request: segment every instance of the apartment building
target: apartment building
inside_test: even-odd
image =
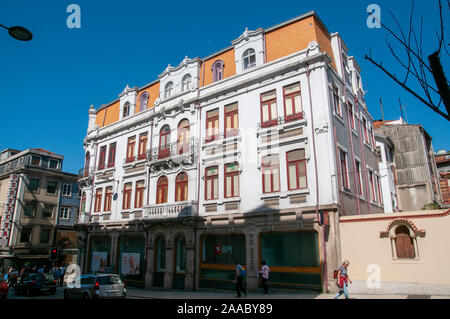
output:
[[[373,121],[365,103],[360,68],[338,33],[330,34],[315,12],[310,12],[267,29],[246,30],[230,46],[203,58],[184,58],[178,66],[168,65],[156,80],[140,88],[126,86],[117,99],[98,108],[90,107],[87,135],[84,140],[85,164],[79,175],[82,196],[80,222],[77,228],[85,254],[81,256],[82,271],[116,271],[126,277],[128,282],[147,287],[194,289],[200,287],[233,288],[235,260],[247,266],[247,288],[253,290],[258,288],[258,269],[264,259],[271,268],[270,285],[286,288],[327,290],[335,288],[331,272],[341,261],[339,242],[339,216],[382,213],[384,209],[377,182],[379,176]]]
[[[77,175],[62,172],[63,156],[41,149],[28,149],[24,151],[5,149],[0,156],[0,204],[1,226],[0,249],[0,259],[4,267],[12,266],[19,267],[27,262],[33,265],[50,264],[49,257],[49,249],[53,246],[56,233],[57,219],[60,214],[61,199],[68,194],[65,185],[77,182]],[[79,200],[73,206],[79,207]]]

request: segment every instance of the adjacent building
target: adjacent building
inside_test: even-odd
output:
[[[373,121],[365,103],[360,68],[338,33],[330,33],[315,12],[310,12],[267,29],[246,30],[230,46],[203,58],[186,58],[177,66],[168,65],[157,79],[140,88],[126,86],[117,99],[98,108],[90,107],[87,135],[84,140],[85,167],[80,170],[81,208],[78,229],[83,271],[115,271],[127,277],[128,283],[148,287],[191,289],[201,287],[232,288],[235,260],[247,266],[247,289],[256,289],[258,285],[258,269],[264,259],[271,268],[270,285],[279,287],[325,290],[336,288],[331,274],[340,261],[339,216],[384,213]]]
[[[439,181],[442,195],[442,199],[443,205],[447,207],[450,206],[450,152],[443,150],[439,150],[435,157],[436,159],[436,164],[439,175]]]
[[[64,185],[76,182],[78,176],[62,172],[63,156],[41,149],[28,149],[24,151],[19,151],[11,149],[6,149],[1,152],[0,159],[0,213],[1,217],[0,256],[3,267],[12,266],[19,267],[27,262],[35,265],[49,264],[49,251],[54,242],[60,210],[61,199],[64,195]],[[78,201],[74,206],[80,206]]]
[[[440,206],[442,202],[438,176],[431,136],[425,130],[421,125],[416,125],[406,124],[402,119],[395,121],[379,121],[375,122],[376,133],[390,138],[394,145],[394,154],[395,170],[398,204],[400,211],[417,211],[432,205]]]

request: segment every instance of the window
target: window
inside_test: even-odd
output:
[[[144,111],[147,109],[148,102],[149,96],[147,92],[143,92],[140,96],[139,102],[140,102],[139,112]]]
[[[35,202],[26,202],[24,206],[24,208],[23,213],[24,217],[32,217],[36,216],[37,207],[37,203]]]
[[[124,183],[123,198],[123,203],[122,208],[125,210],[131,209],[131,199],[132,187],[132,183],[126,183],[125,185]]]
[[[53,159],[50,159],[49,164],[49,168],[52,169],[57,169],[58,167],[58,161]]]
[[[104,211],[107,212],[111,211],[112,195],[113,195],[112,186],[108,186],[107,188],[106,186],[105,192],[104,207]]]
[[[164,271],[165,269],[165,260],[166,262],[165,252],[166,248],[165,247],[165,242],[164,238],[160,236],[160,237],[157,238],[156,243],[156,259],[155,257],[156,265],[156,271]]]
[[[186,243],[185,238],[181,236],[177,238],[176,243],[176,267],[175,269],[176,273],[185,273],[186,269]]]
[[[239,167],[238,163],[231,163],[233,164],[229,164],[225,165],[225,196],[226,198],[239,197]]]
[[[343,189],[350,190],[348,177],[347,160],[347,155],[345,151],[339,150],[340,161],[341,175],[341,184],[343,188]]]
[[[276,91],[274,90],[263,94],[261,94],[261,122],[262,122],[261,126],[263,127],[267,127],[275,125],[278,123],[277,119],[278,113],[277,115],[277,110]]]
[[[224,65],[223,61],[219,60],[216,60],[212,66],[213,78],[213,82],[219,81],[223,79],[223,73]]]
[[[303,189],[307,188],[307,182],[306,165],[305,152],[304,148],[299,150],[295,150],[287,153],[288,181],[288,189],[291,190]]]
[[[106,152],[106,147],[108,146],[104,145],[106,146],[102,146],[100,149],[99,157],[98,170],[101,170],[105,168]]]
[[[207,129],[206,136],[206,142],[209,142],[217,139],[218,138],[219,128],[219,109],[215,109],[207,112],[206,121],[206,131]]]
[[[69,196],[69,198],[72,194],[72,185],[70,184],[63,184],[62,195],[65,196]]]
[[[280,176],[279,163],[279,159],[278,155],[270,155],[262,158],[262,167],[263,189],[263,193],[271,193],[280,191]]]
[[[355,123],[354,118],[353,105],[350,103],[348,103],[349,117],[350,125],[352,129],[355,129]]]
[[[231,105],[225,106],[225,137],[228,137],[237,135],[239,126],[238,117],[238,104],[236,103]]]
[[[134,161],[134,156],[135,150],[134,152],[136,137],[134,136],[128,138],[127,149],[127,155],[126,162],[129,163]]]
[[[47,181],[47,194],[56,194],[57,184],[57,182],[51,181]]]
[[[146,157],[146,151],[147,145],[148,133],[146,132],[141,134],[140,133],[139,140],[138,155],[138,159],[145,159]]]
[[[81,212],[83,212],[84,214],[86,207],[86,194],[87,193],[83,192],[81,200]]]
[[[371,139],[369,142],[369,145],[371,141],[371,144],[374,148],[376,144],[375,143],[374,134],[371,126],[369,129],[369,135]]]
[[[170,82],[166,84],[164,93],[164,97],[167,98],[171,96],[173,88],[173,84],[174,83]]]
[[[219,167],[216,166],[212,167],[206,168],[205,179],[205,199],[207,200],[211,200],[218,199],[218,168]]]
[[[89,173],[90,159],[90,154],[91,153],[87,152],[85,158],[85,162],[84,177],[87,177]]]
[[[31,165],[36,166],[40,166],[41,157],[39,156],[32,155],[31,158]]]
[[[358,194],[361,195],[362,195],[362,179],[361,170],[361,166],[360,162],[355,160],[356,169],[357,173],[358,185]]]
[[[183,77],[182,82],[182,91],[184,92],[189,91],[191,82],[192,79],[190,74],[187,74]]]
[[[108,168],[116,166],[115,165],[116,147],[116,143],[114,142],[109,145],[108,165]]]
[[[51,218],[53,214],[54,205],[50,204],[44,204],[43,217],[46,218]]]
[[[70,208],[68,207],[61,207],[60,212],[59,218],[62,219],[69,219],[70,213]]]
[[[21,233],[20,242],[25,243],[31,243],[32,228],[27,227],[23,227]]]
[[[170,144],[169,146],[170,140],[170,128],[167,124],[161,128],[160,133],[159,156],[160,159],[169,157],[170,155]]]
[[[42,228],[41,230],[40,239],[40,243],[49,243],[50,239],[50,237],[51,229],[47,228]]]
[[[101,211],[102,193],[103,188],[99,188],[96,190],[95,197],[94,208],[94,212],[99,212]]]
[[[123,118],[124,118],[130,115],[130,103],[128,102],[126,102],[123,107]]]
[[[287,121],[302,118],[302,107],[301,100],[300,83],[296,83],[291,85],[290,85],[283,88],[284,98],[284,105],[285,117]]]
[[[395,245],[396,253],[397,257],[402,259],[405,258],[415,258],[415,252],[413,240],[410,235],[409,228],[403,225],[398,227],[397,227],[395,231],[396,236],[395,239]]]
[[[380,178],[377,174],[376,178],[377,182],[378,193],[379,201],[380,205],[383,205],[382,188],[381,187]]]
[[[256,65],[256,59],[255,50],[251,48],[245,51],[243,55],[243,68],[244,70],[252,67]]]
[[[367,143],[369,143],[367,128],[367,122],[365,118],[363,118],[363,127],[364,137],[364,141]]]
[[[333,95],[334,109],[336,114],[341,115],[342,115],[341,111],[340,100],[339,96],[338,89],[337,87],[333,86]]]
[[[145,181],[143,180],[136,182],[135,202],[135,208],[141,208],[143,205],[144,191],[145,185]]]
[[[376,197],[375,188],[374,179],[372,171],[370,171],[368,172],[369,176],[369,183],[370,191],[371,201],[376,201]]]
[[[28,190],[31,191],[37,191],[39,186],[39,179],[35,178],[30,178],[28,184]]]
[[[168,199],[168,180],[166,176],[162,176],[158,179],[157,184],[157,194],[156,203],[159,204],[166,203]]]
[[[175,200],[176,202],[183,201],[187,201],[188,199],[188,177],[186,173],[185,172],[181,172],[176,178]]]
[[[177,146],[178,154],[182,154],[189,151],[190,130],[190,124],[188,120],[184,118],[178,125],[178,129]]]

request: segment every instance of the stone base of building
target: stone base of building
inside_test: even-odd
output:
[[[413,283],[391,282],[380,282],[378,287],[369,288],[367,281],[354,281],[349,287],[349,294],[379,295],[406,295],[439,296],[450,296],[450,285],[443,285],[420,283]],[[374,285],[374,283],[370,283],[370,285]]]

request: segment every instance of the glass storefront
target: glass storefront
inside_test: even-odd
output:
[[[319,256],[318,234],[314,231],[309,232],[295,232],[273,233],[262,233],[260,236],[260,262],[264,260],[271,270],[268,283],[273,287],[295,288],[306,289],[321,289],[321,272]]]
[[[173,288],[178,289],[184,289],[185,285],[186,262],[186,242],[184,237],[180,236],[176,239],[175,246],[175,269],[173,281]]]
[[[139,287],[144,287],[145,263],[145,236],[120,236],[119,239],[117,269],[118,272],[127,283],[127,285]]]
[[[165,267],[166,257],[166,250],[165,239],[161,236],[156,239],[155,246],[155,270],[153,276],[153,286],[159,287],[163,287],[164,285],[164,274],[166,266]]]
[[[93,236],[91,239],[91,244],[89,258],[90,262],[89,265],[89,272],[98,272],[102,273],[111,272],[111,262],[110,258],[111,246],[111,238],[107,236]]]
[[[207,234],[202,236],[200,275],[200,287],[209,288],[217,288],[234,289],[233,281],[235,277],[235,262],[237,261],[243,265],[246,263],[246,248],[245,235],[241,234],[223,234],[219,235],[213,234]]]

